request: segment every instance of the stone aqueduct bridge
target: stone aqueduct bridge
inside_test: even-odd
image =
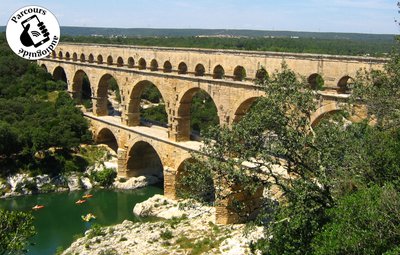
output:
[[[311,118],[316,122],[327,113],[339,110],[339,104],[345,101],[348,96],[346,88],[359,69],[382,69],[385,59],[343,56],[265,52],[257,52],[226,50],[214,50],[110,45],[102,45],[61,43],[50,57],[37,61],[56,78],[66,80],[69,92],[76,98],[81,97],[83,76],[86,74],[91,84],[93,112],[84,114],[91,120],[91,125],[96,141],[109,144],[118,153],[118,176],[136,176],[144,174],[152,174],[152,170],[160,166],[163,170],[165,195],[172,198],[176,196],[175,182],[186,161],[191,158],[190,151],[200,149],[201,143],[190,140],[190,107],[193,96],[200,90],[206,91],[212,98],[217,108],[220,125],[230,125],[241,118],[253,103],[262,93],[254,83],[255,78],[261,74],[257,71],[263,67],[270,73],[280,69],[283,61],[293,70],[313,84],[318,76],[322,77],[328,89],[323,92],[319,92],[316,101],[318,108]],[[145,87],[150,84],[155,85],[162,95],[168,117],[168,128],[140,126],[140,97]],[[108,116],[107,103],[108,80],[112,77],[116,80],[120,89],[122,110],[121,117]],[[231,222],[227,209],[217,207],[217,220],[221,223]]]

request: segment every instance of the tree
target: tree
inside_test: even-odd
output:
[[[26,249],[29,243],[29,239],[36,233],[33,224],[33,216],[28,213],[13,211],[0,210],[0,254],[23,254],[27,252]]]

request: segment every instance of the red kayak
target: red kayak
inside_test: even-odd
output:
[[[38,210],[44,208],[44,206],[42,205],[36,205],[31,209],[35,210]]]
[[[81,204],[86,202],[86,200],[79,200],[75,202],[77,204]]]

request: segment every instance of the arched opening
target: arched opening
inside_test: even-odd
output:
[[[197,140],[200,138],[201,132],[212,126],[219,125],[218,111],[216,106],[213,100],[209,94],[205,91],[197,87],[187,90],[179,102],[178,115],[179,122],[177,128],[177,140],[180,141],[191,140],[189,139]]]
[[[58,66],[54,69],[53,74],[53,79],[57,81],[62,81],[66,83],[67,85],[67,77],[65,71],[62,67]]]
[[[197,66],[196,64],[195,71],[195,76],[204,76],[205,72],[205,68],[204,65],[200,64],[198,64]]]
[[[95,140],[96,143],[99,144],[105,144],[110,148],[116,153],[117,153],[118,148],[118,144],[117,140],[115,136],[110,129],[106,128],[103,128],[98,134]]]
[[[127,168],[127,173],[128,177],[147,176],[154,176],[163,179],[163,167],[162,162],[157,152],[153,147],[153,146],[148,143],[143,141],[139,141],[134,144],[131,148],[128,155]]]
[[[251,108],[256,102],[259,98],[260,97],[252,97],[247,99],[241,103],[240,104],[235,111],[233,118],[231,123],[234,124],[239,122]]]
[[[52,53],[52,58],[56,58],[57,56],[56,52],[53,50]]]
[[[41,67],[45,72],[48,72],[48,70],[45,64],[42,64]]]
[[[150,64],[150,70],[153,71],[158,71],[158,62],[154,59],[153,59]]]
[[[221,65],[217,65],[214,69],[213,74],[213,78],[216,79],[223,79],[225,74],[225,72],[222,66]]]
[[[123,58],[122,57],[118,57],[117,61],[117,65],[118,67],[122,67],[124,64]]]
[[[113,64],[113,60],[112,56],[108,56],[107,59],[107,65],[112,65]]]
[[[343,110],[336,106],[336,104],[331,104],[322,107],[315,112],[311,117],[311,126],[314,128],[318,127],[319,124],[324,121],[341,121],[344,119],[348,120],[348,118],[347,114]]]
[[[84,71],[80,70],[79,70],[75,73],[72,86],[73,97],[74,99],[77,104],[81,104],[87,109],[93,108],[92,107],[92,92],[90,83],[89,79],[87,75]]]
[[[163,72],[166,73],[171,73],[172,71],[172,66],[170,62],[168,61],[166,61],[163,66]]]
[[[70,53],[68,52],[66,52],[65,57],[66,60],[70,60]]]
[[[186,63],[182,62],[181,62],[178,67],[178,74],[187,74],[187,70],[188,70]]]
[[[98,55],[97,58],[97,64],[103,64],[103,59],[102,55]]]
[[[258,71],[257,69],[256,76],[256,81],[260,83],[261,82],[265,81],[269,79],[269,75],[267,71],[264,67],[261,67]]]
[[[85,62],[86,61],[85,56],[83,53],[80,55],[80,60],[81,62]]]
[[[201,163],[192,158],[188,158],[181,163],[178,168],[175,181],[176,185],[175,186],[176,196],[180,198],[192,198],[201,201],[211,203],[215,201],[215,189],[213,179],[210,171],[207,170],[202,167],[197,167]]]
[[[133,68],[135,63],[133,58],[131,57],[129,57],[128,60],[128,68]]]
[[[145,70],[146,68],[146,63],[145,59],[141,58],[140,58],[138,62],[138,68],[141,70]]]
[[[73,61],[77,61],[78,60],[77,53],[73,53],[72,59]]]
[[[94,58],[93,54],[90,54],[88,58],[88,62],[90,63],[94,63]]]
[[[350,93],[353,87],[354,83],[354,79],[352,77],[348,76],[345,76],[341,78],[338,83],[338,93],[347,94],[345,93]]]
[[[316,73],[315,73],[311,75],[310,75],[307,80],[309,85],[311,89],[316,90],[322,90],[324,86],[324,80],[320,74]]]
[[[121,116],[122,108],[121,103],[121,99],[120,90],[116,80],[115,80],[113,76],[109,74],[104,74],[100,80],[98,87],[97,96],[97,100],[101,100],[97,104],[96,115],[101,116],[107,115],[114,116]]]
[[[150,81],[145,80],[137,83],[134,87],[130,96],[128,107],[128,120],[126,124],[129,126],[136,126],[141,124],[149,126],[154,125],[167,126],[168,122],[168,116],[166,110],[166,106],[162,96],[160,92],[156,86]]]
[[[63,58],[63,54],[62,51],[59,51],[58,56],[59,59],[62,59]]]
[[[234,80],[237,81],[243,81],[246,77],[246,71],[243,66],[237,66],[234,70]]]

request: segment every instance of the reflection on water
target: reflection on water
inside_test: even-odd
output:
[[[82,234],[94,223],[102,225],[112,225],[120,223],[125,219],[132,220],[138,220],[132,213],[133,208],[136,203],[141,202],[156,194],[162,194],[162,188],[158,187],[148,187],[137,190],[131,191],[97,190],[93,190],[89,192],[94,196],[88,199],[85,203],[78,205],[74,203],[84,195],[90,191],[78,191],[67,193],[58,193],[34,195],[4,199],[0,199],[0,208],[9,210],[32,211],[31,208],[37,204],[46,206],[45,208],[32,212],[35,218],[35,226],[38,233],[32,240],[35,245],[29,248],[28,255],[41,255],[54,254],[57,247],[61,246],[65,248],[71,244],[75,235]],[[85,215],[89,213],[96,215],[96,219],[90,222],[86,222],[81,219],[81,215]]]

